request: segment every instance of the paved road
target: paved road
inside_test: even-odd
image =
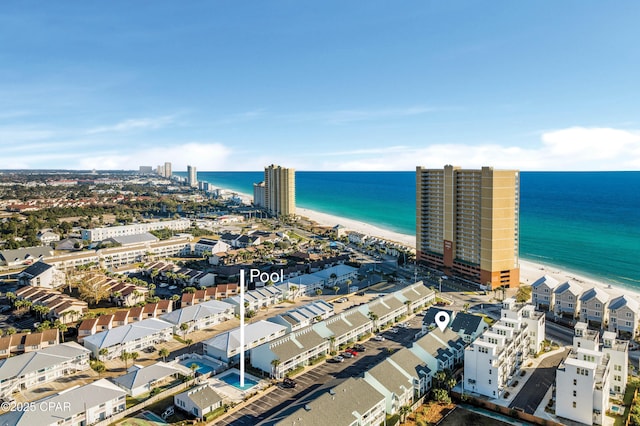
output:
[[[229,416],[217,421],[215,425],[252,426],[259,424],[272,424],[286,416],[314,398],[320,393],[337,385],[348,378],[361,376],[364,372],[383,360],[388,356],[387,348],[392,348],[396,350],[409,345],[420,326],[422,317],[414,317],[408,322],[412,327],[406,329],[400,328],[397,334],[386,332],[382,334],[386,339],[383,343],[370,340],[364,343],[367,350],[358,354],[357,358],[347,359],[342,363],[331,363],[327,362],[295,378],[298,385],[295,390],[278,387]]]
[[[550,356],[541,361],[538,367],[533,373],[509,406],[511,408],[519,407],[529,414],[533,414],[542,401],[549,388],[554,382],[557,367],[568,354],[568,349],[561,353]]]

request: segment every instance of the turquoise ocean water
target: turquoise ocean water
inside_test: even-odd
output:
[[[640,172],[521,172],[520,253],[522,258],[557,266],[584,274],[604,279],[614,284],[640,289]],[[397,232],[415,235],[415,172],[296,172],[296,196],[298,206],[370,223]],[[225,188],[249,194],[253,192],[253,183],[263,180],[263,172],[198,172],[198,179]]]

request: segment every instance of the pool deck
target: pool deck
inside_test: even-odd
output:
[[[235,369],[230,369],[220,374],[216,377],[210,378],[208,380],[209,385],[217,392],[231,401],[237,403],[243,401],[245,397],[264,388],[266,384],[265,381],[252,375],[245,373],[245,378],[248,378],[258,383],[258,384],[249,389],[243,391],[217,378],[221,376],[225,376],[232,373],[239,374],[239,370]]]

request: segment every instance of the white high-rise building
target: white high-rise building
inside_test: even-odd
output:
[[[170,162],[165,162],[164,167],[164,177],[169,178],[169,180],[172,176],[172,163]]]
[[[198,185],[196,168],[197,167],[188,165],[187,167],[188,171],[188,183],[190,187],[196,187],[196,189]]]

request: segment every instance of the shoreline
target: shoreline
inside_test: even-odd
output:
[[[580,272],[568,270],[563,267],[541,263],[537,261],[520,258],[520,280],[522,284],[530,285],[542,276],[547,275],[555,279],[560,283],[571,281],[581,286],[584,291],[596,287],[609,294],[611,299],[624,294],[631,297],[640,303],[640,290],[633,289],[616,283],[605,283],[601,277],[591,277]],[[296,207],[296,213],[318,223],[318,225],[332,227],[338,225],[342,225],[348,230],[402,244],[415,249],[416,243],[415,236],[389,230],[357,220],[346,218],[301,207]],[[247,193],[224,189],[228,192],[237,194],[244,202],[251,203],[253,197]]]

